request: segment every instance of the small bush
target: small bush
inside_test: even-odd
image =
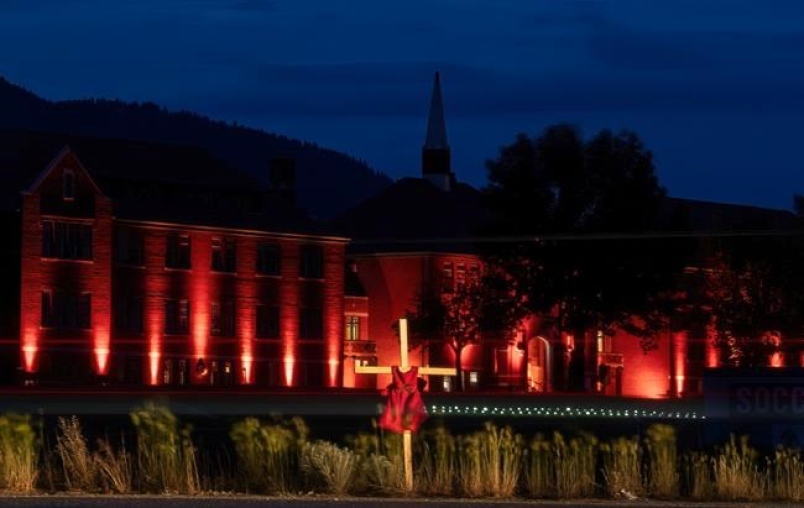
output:
[[[317,441],[312,443],[305,443],[302,449],[301,466],[309,485],[313,488],[319,488],[324,492],[331,494],[347,494],[352,486],[352,481],[357,469],[358,456],[352,451],[324,441]]]

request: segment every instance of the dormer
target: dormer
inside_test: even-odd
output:
[[[65,146],[54,158],[25,193],[31,195],[38,195],[40,213],[47,215],[81,218],[95,217],[95,206],[97,198],[105,199],[100,189],[71,149]]]

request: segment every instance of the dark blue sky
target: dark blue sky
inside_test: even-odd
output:
[[[675,196],[789,208],[793,192],[804,192],[804,0],[50,0],[1,0],[0,5],[0,74],[48,99],[103,97],[155,102],[312,141],[359,157],[393,177],[417,175],[433,71],[442,71],[448,131],[458,178],[479,186],[485,182],[484,162],[519,132],[537,133],[550,123],[566,121],[578,124],[588,135],[602,127],[635,129],[654,152],[660,179]]]

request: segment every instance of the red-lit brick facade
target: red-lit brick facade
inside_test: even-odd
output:
[[[23,384],[100,385],[135,387],[254,387],[267,390],[336,388],[373,390],[386,388],[391,376],[355,375],[355,364],[394,365],[399,353],[394,323],[413,308],[422,289],[436,289],[446,297],[456,285],[483,274],[483,263],[468,239],[484,219],[478,190],[458,182],[451,170],[438,80],[422,160],[422,178],[404,178],[336,221],[337,233],[280,220],[292,215],[287,207],[265,212],[262,205],[287,197],[288,189],[272,194],[247,181],[212,164],[218,179],[192,171],[171,182],[169,172],[204,166],[206,158],[185,150],[168,149],[167,162],[148,173],[146,165],[158,160],[161,147],[89,143],[80,150],[33,147],[35,174],[22,178],[22,196],[11,212],[3,208],[2,224],[20,245],[0,250],[6,264],[18,263],[19,270],[1,270],[4,281],[20,288],[5,294],[20,322],[0,315],[0,354],[5,370],[17,369]],[[610,396],[657,398],[701,395],[704,368],[719,366],[711,330],[661,331],[656,350],[644,353],[637,338],[619,330],[610,337],[590,331],[586,341],[587,390]],[[462,350],[462,385],[469,391],[544,393],[561,391],[565,385],[573,336],[557,333],[542,316],[524,320],[508,337],[488,336]],[[412,365],[455,366],[454,353],[446,344],[434,342],[411,352]],[[684,202],[698,214],[716,217],[706,230],[716,229],[731,210],[715,204]],[[454,377],[428,379],[428,390],[451,391],[458,386]],[[84,164],[96,148],[116,156]],[[147,156],[121,172],[115,169],[139,154]],[[288,165],[277,167],[279,176],[288,172]]]
[[[73,151],[64,149],[21,198],[21,271],[20,365],[28,382],[76,384],[95,382],[129,386],[252,385],[267,387],[340,387],[343,383],[344,261],[345,238],[267,231],[245,227],[214,227],[201,224],[115,218],[113,199],[107,198]]]

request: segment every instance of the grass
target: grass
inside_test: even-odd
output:
[[[598,497],[638,497],[737,502],[770,501],[790,503],[804,501],[804,462],[800,450],[781,448],[764,457],[743,437],[734,437],[710,453],[692,450],[679,452],[675,429],[666,425],[651,425],[642,437],[616,437],[602,442],[588,432],[565,437],[562,433],[538,434],[528,441],[508,427],[489,424],[456,436],[441,424],[414,436],[415,492],[405,493],[400,435],[387,433],[378,428],[345,439],[343,444],[309,438],[309,430],[301,418],[261,420],[249,417],[232,424],[230,434],[234,455],[211,457],[195,448],[190,427],[182,424],[165,406],[147,405],[130,414],[136,440],[132,443],[123,439],[114,447],[108,438],[89,443],[77,417],[59,418],[52,450],[42,446],[45,436],[38,422],[25,415],[0,414],[0,490],[13,493],[30,493],[39,490],[91,493],[171,493],[194,494],[206,491],[284,495],[307,493],[327,495],[395,495],[459,496],[475,498],[541,498],[574,499]]]
[[[602,464],[602,473],[608,495],[612,497],[618,497],[632,495],[641,496],[643,492],[642,453],[638,437],[628,438],[620,438],[600,445]]]
[[[180,428],[177,419],[167,408],[153,404],[148,404],[129,415],[136,431],[137,441],[137,472],[141,490],[148,492],[193,494],[198,491],[199,479],[194,447],[191,438],[191,429],[188,425]]]
[[[27,493],[33,491],[39,476],[38,459],[39,445],[36,432],[30,416],[13,414],[0,415],[0,489],[16,493]]]

